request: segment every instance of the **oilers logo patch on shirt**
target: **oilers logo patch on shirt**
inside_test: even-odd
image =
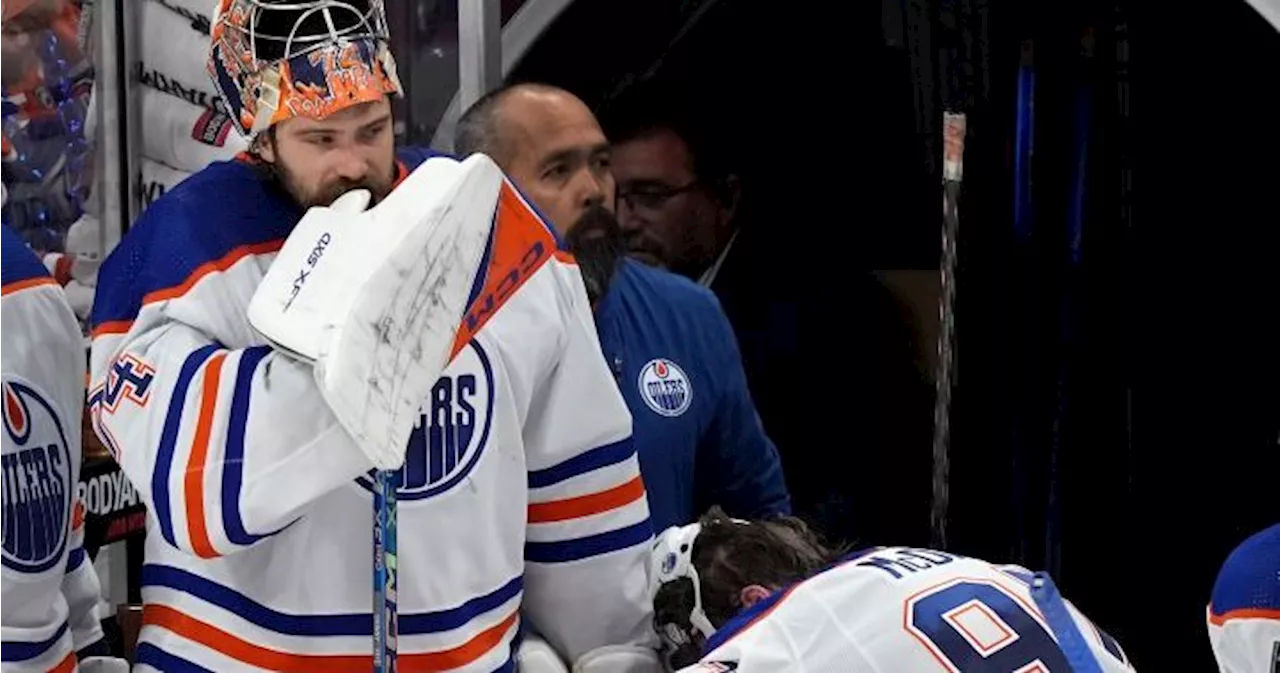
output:
[[[16,376],[5,375],[3,381],[3,415],[5,438],[2,464],[4,476],[3,501],[3,563],[5,567],[25,573],[42,573],[54,567],[62,560],[67,540],[67,527],[73,490],[71,458],[63,425],[48,397],[37,390],[34,385]]]
[[[429,401],[422,406],[420,419],[410,438],[397,496],[402,500],[420,500],[446,492],[461,482],[481,458],[489,438],[494,400],[494,375],[488,355],[477,341],[473,340],[461,351],[432,388]],[[372,482],[363,476],[358,481],[364,488],[372,490]]]
[[[677,417],[687,411],[691,403],[693,391],[687,375],[676,363],[663,357],[649,361],[641,370],[638,379],[638,384],[642,399],[651,410],[660,415],[670,417]]]

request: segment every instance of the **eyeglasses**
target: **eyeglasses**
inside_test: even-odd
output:
[[[680,194],[690,191],[699,185],[700,181],[696,179],[680,187],[668,187],[657,185],[647,185],[643,187],[619,191],[617,195],[617,201],[626,203],[628,207],[634,210],[642,209],[647,210],[656,210],[660,208],[669,200]]]

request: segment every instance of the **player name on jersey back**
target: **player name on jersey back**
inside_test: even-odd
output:
[[[984,561],[937,550],[906,547],[879,547],[855,552],[825,570],[758,603],[718,631],[709,642],[702,662],[686,671],[734,670],[740,673],[800,670],[875,672],[906,671],[969,673],[1004,671],[1070,672],[1083,669],[1113,673],[1132,670],[1119,644],[1058,595],[1050,579],[1017,566],[999,566]]]

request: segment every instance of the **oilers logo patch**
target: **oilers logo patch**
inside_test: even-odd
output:
[[[693,391],[688,377],[680,367],[670,360],[662,358],[649,361],[641,370],[638,379],[639,392],[646,405],[657,414],[668,417],[677,417],[684,413],[690,406]]]
[[[429,399],[423,404],[419,421],[410,437],[397,495],[400,501],[422,500],[446,492],[461,482],[477,464],[488,443],[494,402],[494,378],[489,357],[477,341],[473,340],[458,354],[432,388]],[[362,477],[356,481],[371,493],[374,487],[369,477]]]
[[[5,376],[3,380],[3,451],[0,455],[0,467],[3,471],[3,564],[6,568],[29,574],[41,573],[55,567],[62,561],[67,541],[73,492],[71,456],[64,423],[47,396],[29,382],[15,376]]]

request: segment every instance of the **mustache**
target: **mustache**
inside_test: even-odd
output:
[[[643,229],[634,229],[623,233],[623,239],[627,251],[635,253],[642,253],[651,255],[659,259],[665,259],[666,256],[664,248],[660,242],[651,236]]]

